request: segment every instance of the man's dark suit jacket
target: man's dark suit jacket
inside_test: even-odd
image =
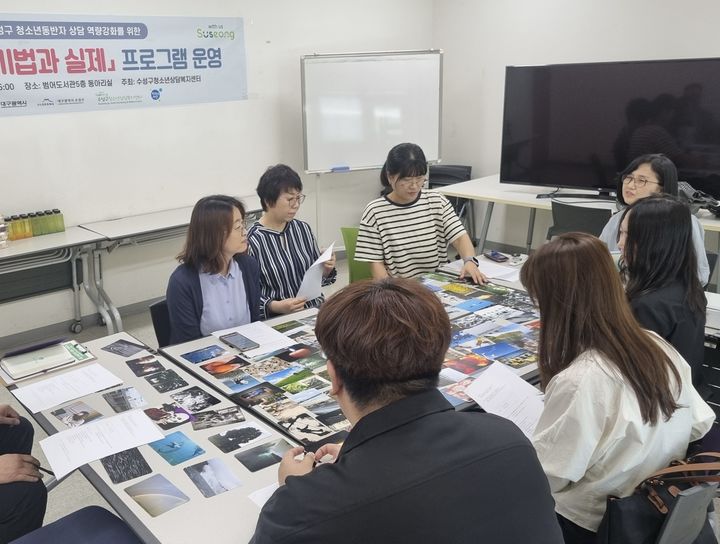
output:
[[[318,466],[309,475],[288,477],[285,485],[278,489],[263,508],[251,543],[361,543],[365,544],[404,543],[562,544],[563,540],[558,526],[548,483],[531,444],[514,424],[502,418],[478,412],[456,412],[438,390],[431,390],[394,402],[363,417],[350,432],[335,463]]]

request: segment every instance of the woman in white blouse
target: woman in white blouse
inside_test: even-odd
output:
[[[542,247],[530,257],[521,272],[521,280],[539,308],[542,322],[539,345],[539,364],[542,387],[545,391],[545,406],[532,440],[549,481],[566,544],[593,542],[605,508],[607,495],[628,496],[639,482],[675,459],[684,457],[689,443],[702,437],[711,427],[715,414],[692,387],[690,367],[674,348],[655,334],[640,328],[632,313],[608,249],[600,240],[587,234],[571,233],[559,237]]]

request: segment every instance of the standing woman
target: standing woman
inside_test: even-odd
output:
[[[609,495],[628,497],[639,482],[676,459],[685,457],[688,444],[704,435],[714,423],[714,413],[692,386],[690,368],[674,348],[654,333],[641,329],[632,313],[613,261],[605,245],[592,235],[571,232],[560,236],[537,250],[521,269],[521,280],[539,308],[541,319],[538,360],[542,388],[545,392],[544,408],[533,437],[533,442],[553,493],[556,511],[567,544],[594,542]]]
[[[622,253],[621,269],[626,279],[626,292],[633,311],[641,326],[655,332],[673,345],[690,365],[693,373],[693,382],[697,388],[701,383],[701,366],[704,359],[704,333],[707,302],[696,273],[697,268],[695,252],[692,241],[692,217],[689,208],[668,195],[649,196],[639,201],[625,211],[620,227],[618,245]]]
[[[243,204],[235,198],[223,195],[215,195],[201,198],[193,209],[184,248],[178,259],[181,263],[170,277],[166,295],[170,319],[171,333],[170,340],[172,344],[184,342],[202,337],[215,331],[249,323],[259,319],[259,274],[257,262],[245,253],[247,249],[247,232],[244,225],[245,211]]]
[[[354,260],[369,262],[373,278],[378,279],[389,276],[410,277],[433,271],[447,262],[447,245],[452,244],[464,262],[460,277],[467,277],[476,283],[486,283],[488,278],[479,270],[473,244],[447,198],[434,191],[423,191],[428,166],[422,149],[414,143],[404,143],[391,148],[381,172],[381,181],[384,188],[384,196],[369,203],[366,207],[361,219]]]
[[[634,159],[619,175],[617,190],[617,199],[620,205],[629,206],[653,194],[668,194],[672,196],[678,196],[678,177],[677,170],[673,162],[662,154],[647,154]],[[692,239],[697,261],[697,275],[702,287],[708,283],[710,271],[704,244],[704,229],[695,216],[691,216],[692,226]],[[608,247],[611,252],[618,251],[618,241],[619,229],[622,218],[622,211],[612,216],[601,233],[600,238]]]
[[[308,224],[294,218],[306,196],[302,194],[303,185],[298,174],[285,164],[278,164],[267,169],[258,182],[257,191],[264,212],[260,220],[251,227],[248,234],[251,255],[257,259],[260,267],[261,290],[260,313],[263,319],[321,305],[324,300],[323,296],[309,301],[296,297],[305,273],[320,255],[316,240]],[[323,264],[322,286],[333,284],[336,278],[335,259],[334,253],[330,260]]]

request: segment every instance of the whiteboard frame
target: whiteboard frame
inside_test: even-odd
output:
[[[336,58],[348,58],[411,55],[434,54],[439,55],[439,77],[438,82],[439,86],[438,123],[438,159],[429,161],[428,164],[440,163],[442,159],[442,117],[443,95],[443,49],[425,49],[422,50],[378,51],[364,52],[352,52],[328,54],[312,54],[300,56],[301,72],[301,96],[302,118],[304,172],[308,174],[341,173],[352,171],[359,171],[381,169],[383,164],[355,168],[351,167],[347,170],[335,171],[331,169],[313,170],[308,169],[309,162],[307,138],[307,131],[305,79],[305,60]]]

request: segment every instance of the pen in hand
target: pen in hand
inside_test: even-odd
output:
[[[54,477],[54,473],[48,469],[45,468],[41,466],[37,466],[38,470],[39,470],[48,474],[49,475]]]

